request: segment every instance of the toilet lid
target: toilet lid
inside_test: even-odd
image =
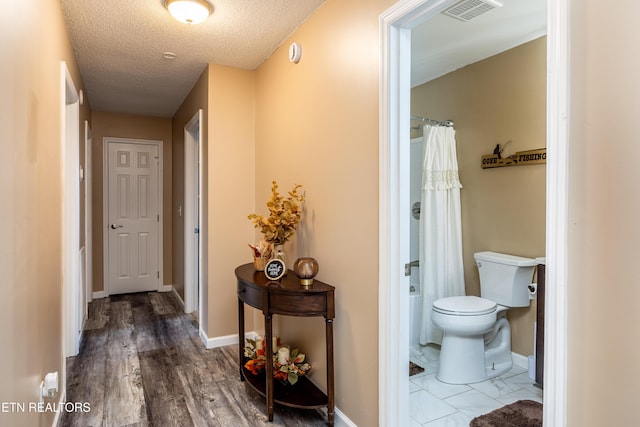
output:
[[[474,296],[458,296],[456,297],[449,297],[436,300],[433,304],[433,309],[444,314],[457,315],[464,316],[489,314],[496,311],[497,303],[487,299]]]

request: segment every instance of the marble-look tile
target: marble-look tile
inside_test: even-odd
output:
[[[511,369],[507,372],[499,376],[501,378],[509,378],[523,373],[527,373],[529,372],[525,369],[521,367],[514,364]]]
[[[410,349],[409,356],[409,360],[413,362],[426,369],[427,365],[432,362],[427,357],[421,350],[420,347],[413,347]]]
[[[468,385],[452,385],[440,382],[436,377],[439,361],[439,347],[434,345],[413,347],[410,352],[412,361],[425,368],[425,372],[410,378],[411,399],[410,403],[411,415],[411,427],[467,427],[471,419],[475,417],[516,401],[525,399],[543,403],[543,391],[533,385],[533,380],[528,378],[528,372],[525,368],[515,365],[506,373],[485,382]],[[453,412],[446,407],[436,404],[436,402],[447,404],[449,408],[453,408]]]
[[[497,399],[500,403],[508,404],[513,403],[519,400],[530,400],[538,402],[543,403],[542,391],[538,392],[524,389],[519,390],[502,396]]]
[[[534,380],[530,379],[527,372],[525,372],[520,374],[504,378],[506,379],[504,380],[517,385],[518,385],[523,388],[534,387]]]
[[[410,396],[410,418],[421,424],[455,413],[456,409],[452,407],[443,401],[423,390],[412,393]]]
[[[425,346],[422,346],[422,351],[425,356],[426,357],[431,361],[439,361],[440,353],[440,346],[433,344],[429,344]]]
[[[502,396],[516,391],[522,389],[522,387],[518,385],[498,377],[489,380],[474,384],[470,384],[471,387],[494,399],[496,399]]]
[[[409,386],[409,393],[412,393],[417,391],[422,390],[422,387],[415,382],[414,383],[413,377],[414,376],[410,377]]]
[[[423,427],[468,427],[472,418],[465,415],[459,412],[455,413],[424,424],[423,423]]]
[[[471,390],[470,386],[464,385],[454,385],[441,382],[436,378],[435,374],[430,374],[411,381],[416,384],[426,391],[440,399],[443,399]]]
[[[448,398],[442,401],[455,408],[466,415],[472,418],[492,411],[505,405],[474,389]]]

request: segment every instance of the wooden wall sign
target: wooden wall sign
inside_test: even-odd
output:
[[[513,155],[500,159],[498,154],[483,155],[481,161],[481,166],[483,169],[510,166],[517,166],[537,164],[546,164],[546,148],[541,149],[530,150],[517,152]]]

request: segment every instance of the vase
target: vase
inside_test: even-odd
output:
[[[284,245],[282,244],[274,244],[272,259],[279,259],[284,263],[285,267],[284,275],[285,273],[285,276],[287,272],[286,263],[286,255],[284,251]]]
[[[293,269],[296,274],[300,279],[301,286],[307,287],[311,286],[313,282],[313,278],[317,275],[319,267],[317,262],[314,258],[308,257],[304,257],[296,260],[294,264]]]
[[[254,269],[259,272],[265,271],[264,270],[266,265],[269,260],[268,258],[262,257],[254,257]]]

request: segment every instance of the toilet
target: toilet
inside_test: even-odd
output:
[[[439,367],[437,377],[440,381],[451,384],[467,384],[481,382],[509,371],[512,367],[510,326],[505,313],[510,307],[524,307],[530,305],[528,287],[532,280],[536,263],[534,259],[493,252],[479,252],[474,255],[480,278],[481,297],[473,296],[457,296],[444,298],[434,301],[432,308],[432,322],[443,330]]]

